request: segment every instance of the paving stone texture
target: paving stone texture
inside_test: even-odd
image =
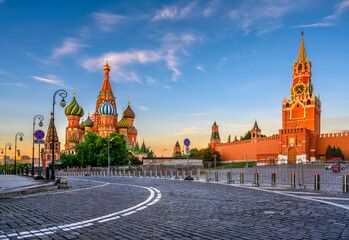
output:
[[[107,177],[68,177],[70,188],[67,190],[60,190],[55,192],[4,199],[0,200],[0,240],[7,239],[349,239],[349,205],[347,209],[316,201],[312,201],[305,198],[315,193],[300,192],[304,198],[299,198],[287,195],[278,194],[271,191],[261,191],[251,188],[231,186],[231,185],[178,180],[168,180],[151,178]],[[319,193],[315,196],[329,198],[333,197],[332,202],[336,204],[349,204],[348,195],[344,193],[333,195]],[[105,223],[93,219],[104,215]],[[148,199],[148,205],[141,205]],[[143,186],[147,188],[141,188],[136,186]]]

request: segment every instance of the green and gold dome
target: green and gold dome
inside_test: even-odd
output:
[[[74,143],[78,143],[79,141],[79,140],[75,135],[74,133],[68,138],[68,142]]]
[[[129,124],[123,116],[122,119],[117,123],[117,127],[120,128],[127,128],[125,129],[129,128]]]
[[[79,106],[75,98],[75,91],[73,97],[73,98],[70,104],[66,107],[64,111],[66,116],[77,116],[82,117],[84,115],[84,111],[82,107]]]

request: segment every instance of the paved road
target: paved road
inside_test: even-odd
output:
[[[275,188],[271,189],[190,181],[147,178],[110,177],[70,177],[69,182],[72,187],[68,191],[55,192],[0,200],[0,239],[110,239],[307,239],[349,239],[349,200],[348,195],[338,193],[334,195],[306,192],[291,192]]]

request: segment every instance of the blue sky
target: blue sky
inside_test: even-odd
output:
[[[281,104],[284,92],[289,97],[293,63],[297,58],[301,35],[303,29],[307,57],[312,60],[313,81],[316,94],[320,93],[322,104],[322,133],[348,129],[349,115],[347,94],[349,87],[349,1],[328,1],[320,0],[298,1],[234,1],[222,0],[202,1],[28,1],[0,0],[0,107],[1,111],[0,126],[0,148],[8,142],[14,143],[15,132],[21,131],[25,134],[24,141],[18,144],[23,154],[31,155],[33,117],[38,113],[46,117],[43,128],[46,132],[52,105],[52,94],[61,87],[68,91],[67,104],[71,101],[75,85],[77,102],[85,109],[85,120],[89,108],[91,113],[95,110],[96,98],[103,82],[103,67],[107,57],[111,68],[110,78],[119,113],[127,106],[128,96],[131,96],[131,105],[136,114],[135,124],[138,129],[140,142],[144,141],[160,156],[163,149],[168,149],[164,155],[170,155],[177,140],[182,144],[184,138],[190,138],[194,147],[205,147],[209,141],[212,122],[216,120],[219,126],[222,140],[226,141],[229,134],[240,136],[250,129],[256,118],[266,136],[276,133],[281,126]],[[63,150],[65,128],[68,122],[62,108],[56,105],[56,125]]]

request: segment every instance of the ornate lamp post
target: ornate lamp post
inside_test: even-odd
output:
[[[4,158],[5,172],[6,174],[6,153],[7,147],[10,151],[11,150],[12,144],[11,143],[7,143],[5,146],[5,154]]]
[[[112,140],[113,141],[114,138],[111,138],[108,142],[108,175],[110,175],[110,153],[109,148],[110,150],[109,146],[109,144]]]
[[[64,99],[68,95],[66,91],[62,89],[59,89],[54,93],[53,98],[52,118],[53,122],[51,131],[52,133],[52,169],[51,180],[55,180],[55,143],[54,126],[54,108],[56,101],[55,103],[55,98],[58,93],[62,98],[61,102],[60,103],[61,107],[65,107],[66,103]]]
[[[4,154],[4,149],[2,148],[0,148],[1,154]],[[4,160],[5,162],[5,159]]]
[[[41,127],[43,126],[43,122],[41,122],[45,119],[44,118],[42,115],[36,115],[33,120],[33,141],[32,156],[32,175],[33,177],[35,173],[34,172],[34,141],[35,125],[35,119],[38,118],[40,120],[39,125]]]
[[[17,140],[18,136],[20,137],[19,140],[22,141],[23,141],[23,136],[25,135],[21,132],[17,132],[19,133],[16,133],[15,138],[15,156],[14,171],[15,176],[17,173],[16,163],[17,151]]]

